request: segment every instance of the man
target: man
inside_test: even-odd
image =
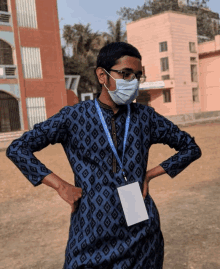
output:
[[[158,176],[166,173],[172,178],[176,176],[191,163],[201,156],[201,150],[190,135],[182,131],[169,120],[155,112],[154,108],[132,102],[138,94],[139,81],[142,75],[141,55],[136,48],[129,44],[121,42],[114,42],[102,48],[98,56],[96,74],[99,82],[102,87],[102,91],[98,100],[90,100],[71,106],[66,106],[58,113],[47,120],[35,125],[33,129],[23,134],[21,138],[14,140],[7,150],[7,155],[35,187],[43,183],[55,189],[63,200],[70,204],[72,210],[69,237],[66,249],[64,269],[79,268],[118,269],[126,268],[132,269],[163,268],[164,243],[160,225],[159,213],[154,202],[148,192],[148,182]],[[33,154],[49,145],[49,144],[61,143],[75,175],[75,187],[69,184],[43,165]],[[119,196],[118,187],[138,182],[141,189],[148,218],[133,225],[128,225],[121,199]],[[148,154],[151,144],[162,143],[174,148],[179,152],[153,169],[147,171]]]

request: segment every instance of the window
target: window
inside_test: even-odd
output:
[[[199,99],[198,88],[193,88],[192,90],[192,94],[193,102],[199,102]]]
[[[163,93],[164,103],[171,102],[171,95],[170,90],[163,90]]]
[[[145,70],[145,66],[142,66],[142,75],[140,81],[140,83],[144,83],[146,80]]]
[[[43,97],[39,97],[35,98],[26,98],[26,102],[28,119],[29,128],[30,130],[33,129],[33,128],[36,123],[39,123],[46,120],[46,113],[45,98]]]
[[[149,93],[147,92],[149,91],[141,90],[140,89],[139,94],[136,99],[136,102],[144,105],[150,106],[151,104],[151,97]]]
[[[9,24],[10,22],[10,18],[11,16],[9,12],[8,14],[8,9],[7,0],[0,0],[0,23],[3,24],[1,23],[6,24],[4,23]]]
[[[42,70],[41,61],[40,48],[36,48],[22,47],[21,51],[22,53],[22,62],[23,66],[24,78],[28,79],[29,78],[33,78],[38,79],[42,78]]]
[[[161,58],[161,71],[165,71],[169,70],[168,57],[164,57],[166,58]]]
[[[163,42],[159,43],[159,50],[160,52],[167,51],[168,50],[167,46],[167,42]]]
[[[169,80],[170,79],[170,75],[165,75],[161,77],[163,81],[164,80]]]
[[[197,58],[196,60],[196,57],[190,57],[190,61],[192,62],[196,62]]]
[[[35,0],[16,0],[17,15],[18,25],[18,26],[23,27],[33,28],[37,28],[37,22],[36,7]]]
[[[4,41],[2,40],[0,40],[0,65],[13,65],[12,49],[10,45]]]
[[[194,53],[195,51],[196,53],[195,42],[189,42],[189,48],[190,52]]]
[[[93,93],[81,93],[81,101],[93,100]]]
[[[145,66],[142,66],[142,76],[146,77],[145,76]]]
[[[197,66],[195,65],[191,65],[191,81],[193,82],[197,82]]]
[[[13,62],[12,49],[10,45],[4,41],[0,39],[0,78],[6,79],[7,78],[14,78],[16,75],[16,66],[13,65]]]
[[[7,0],[1,0],[0,3],[0,11],[7,12],[8,12],[8,9]]]

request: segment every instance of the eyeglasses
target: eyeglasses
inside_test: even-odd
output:
[[[117,72],[119,74],[123,75],[123,79],[126,80],[130,81],[136,78],[137,78],[138,81],[144,81],[146,78],[146,76],[143,76],[142,73],[137,73],[137,74],[131,71],[123,70],[118,70],[110,69],[110,71]]]

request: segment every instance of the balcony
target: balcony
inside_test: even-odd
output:
[[[7,12],[1,11],[0,12],[0,25],[10,25],[10,22],[11,14]]]
[[[170,80],[159,81],[155,81],[140,83],[139,89],[142,90],[150,90],[167,89],[174,88],[175,86],[175,80],[173,79],[168,79]]]
[[[16,71],[16,66],[14,65],[0,65],[0,79],[12,79],[17,78]]]

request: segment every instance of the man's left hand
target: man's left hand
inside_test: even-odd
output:
[[[144,200],[149,192],[149,182],[151,179],[150,175],[149,177],[149,173],[147,170],[143,185],[143,198]]]
[[[146,172],[146,174],[143,185],[143,198],[145,199],[147,195],[149,192],[149,184],[150,180],[158,176],[162,175],[166,173],[164,169],[163,169],[160,165]]]

